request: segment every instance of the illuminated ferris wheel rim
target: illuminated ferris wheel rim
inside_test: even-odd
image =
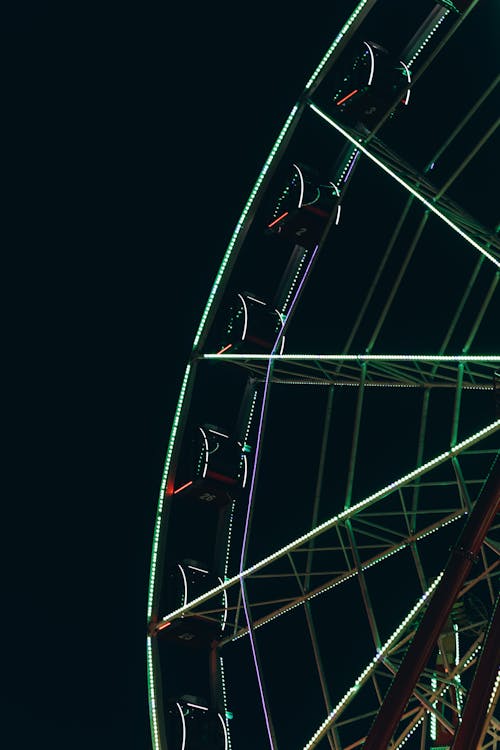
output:
[[[217,277],[201,320],[194,344],[194,351],[198,352],[209,328],[210,320],[214,313],[218,296],[227,279],[232,254],[237,252],[246,230],[245,224],[248,220],[249,208],[265,188],[264,178],[270,167],[271,162],[278,154],[280,145],[285,143],[285,137],[305,107],[304,102],[294,108],[267,161],[235,230]],[[487,363],[494,367],[499,360],[498,356],[474,355],[360,355],[262,355],[228,354],[202,354],[205,359],[217,357],[228,360],[245,359],[259,359],[268,363],[272,360],[284,361],[296,358],[321,360],[323,358],[333,362],[346,362],[350,360],[362,363],[391,360],[451,363]],[[160,499],[153,551],[152,573],[151,580],[154,589],[156,559],[157,557],[161,518],[169,468],[168,463],[173,454],[175,446],[176,432],[184,417],[183,410],[187,410],[189,393],[196,364],[196,356],[187,368],[182,386],[167,456],[166,469]],[[306,87],[306,92],[311,93],[328,67],[333,61],[333,52],[347,39],[347,33],[357,19],[361,20],[362,12],[367,12],[374,3],[361,2],[330,49]],[[488,243],[481,244],[460,227],[458,233],[490,262],[500,268],[500,263],[494,253],[489,251]],[[227,581],[221,584],[220,592],[239,582],[256,569],[252,566],[248,571],[243,571],[233,579],[229,586]],[[184,613],[196,605],[195,600],[184,608],[165,617],[174,617]],[[148,641],[148,670],[151,677],[153,667],[151,647]],[[488,434],[494,434],[498,428],[498,420],[485,428]],[[156,698],[150,694],[150,704],[155,712]],[[442,216],[443,220],[456,231],[455,227],[449,218]],[[152,612],[152,591],[148,607],[148,618]],[[412,194],[418,199],[423,198],[414,192]],[[366,148],[364,152],[368,157],[369,153]],[[424,205],[430,202],[424,199]]]

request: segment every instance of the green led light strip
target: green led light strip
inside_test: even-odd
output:
[[[500,669],[499,667],[498,671],[489,701],[487,711],[489,712],[491,709],[496,698],[500,685]]]
[[[410,185],[387,166],[364,146],[336,122],[324,112],[311,102],[309,102],[309,107],[352,143],[373,162],[389,175],[409,192],[458,234],[499,268],[500,268],[500,261],[498,260],[461,229],[444,214]]]
[[[147,641],[147,676],[148,694],[150,713],[151,736],[153,748],[156,750],[160,747],[158,722],[158,718],[156,704],[156,698],[154,686],[154,673],[151,637],[148,636]]]
[[[278,149],[281,144],[299,109],[296,104],[287,119],[261,171],[245,205],[234,231],[225,253],[208,298],[193,344],[193,349],[196,349],[204,332],[205,325],[225,270],[229,261],[239,235],[260,188],[266,174],[269,169]]]
[[[185,371],[173,420],[161,483],[154,529],[148,593],[147,614],[148,621],[151,619],[156,578],[159,542],[161,530],[164,499],[171,459],[174,446],[188,382],[192,366],[188,364]],[[146,656],[147,668],[147,681],[152,745],[154,750],[161,750],[159,735],[157,707],[157,700],[154,681],[154,669],[151,639],[148,635]]]
[[[377,381],[370,381],[365,383],[365,388],[377,388],[420,389],[424,388],[441,389],[456,389],[456,384],[452,382],[446,383],[433,383],[431,384],[422,382],[412,383]],[[308,386],[329,387],[333,386],[342,387],[350,387],[359,388],[359,382],[355,380],[351,381],[319,380],[295,379],[288,379],[276,377],[272,379],[274,384],[292,386]],[[466,383],[462,387],[462,390],[492,391],[492,385],[481,385]]]
[[[396,746],[394,750],[398,750],[408,741],[411,736],[419,727],[423,722],[424,720],[424,716],[422,716],[411,729],[405,738]]]
[[[171,620],[179,617],[227,589],[239,583],[244,579],[324,532],[329,530],[357,514],[360,509],[368,507],[417,478],[449,460],[454,456],[458,455],[471,446],[500,430],[500,420],[499,418],[448,450],[438,455],[421,466],[403,476],[352,506],[348,509],[332,517],[316,527],[245,570],[240,574],[228,579],[223,583],[191,601],[186,605],[173,611],[162,617],[162,621]]]
[[[430,739],[435,741],[437,737],[437,723],[436,718],[438,710],[438,700],[441,696],[452,685],[448,682],[442,682],[439,688],[435,671],[433,675],[430,679],[431,687],[431,694],[428,698],[429,705],[422,704],[422,708],[419,709],[419,713],[425,712],[429,717],[429,729]],[[470,663],[475,657],[481,646],[473,646],[469,650],[467,657],[456,662],[453,671],[447,674],[447,680],[454,682],[457,690],[457,685],[461,686],[461,678],[459,670],[465,671]],[[423,715],[402,741],[393,749],[396,750],[403,745],[409,738],[423,718]],[[460,707],[457,715],[461,716]],[[457,700],[459,700],[457,691]],[[439,750],[434,747],[433,750]]]
[[[278,361],[308,360],[329,361],[333,362],[346,361],[368,362],[373,361],[404,361],[427,362],[468,362],[473,363],[488,362],[495,363],[500,362],[500,355],[434,355],[412,354],[378,354],[349,354],[276,354],[220,354],[213,353],[203,355],[204,359],[248,360],[267,361],[271,359]]]
[[[148,594],[147,616],[148,622],[152,615],[154,589],[156,578],[156,570],[163,509],[163,504],[170,463],[173,450],[188,381],[192,365],[188,364],[186,368],[180,391],[176,409],[172,425],[161,484],[155,524],[153,535],[153,541]]]
[[[369,0],[361,0],[336,37],[322,59],[306,85],[306,90],[310,89],[319,74],[328,62],[333,52],[342,40],[360,13],[367,4]]]

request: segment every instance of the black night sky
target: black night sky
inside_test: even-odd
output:
[[[49,2],[25,2],[1,13],[4,214],[3,231],[4,408],[6,417],[4,464],[4,683],[2,740],[5,747],[150,750],[145,663],[145,615],[152,532],[164,457],[180,382],[197,325],[222,255],[246,198],[290,107],[349,11],[351,2],[313,9],[288,3],[203,6],[133,5],[54,8]]]

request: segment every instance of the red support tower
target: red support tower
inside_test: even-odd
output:
[[[478,554],[485,537],[500,507],[500,460],[497,459],[483,490],[472,511],[456,546],[452,551],[441,580],[433,596],[397,673],[386,695],[366,740],[362,750],[386,750],[395,731],[417,681],[423,669],[428,662],[440,634],[443,630],[459,591],[465,581]]]

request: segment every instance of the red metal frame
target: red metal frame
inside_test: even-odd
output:
[[[500,597],[499,597],[489,625],[487,635],[468,695],[462,716],[462,721],[458,728],[451,750],[475,750],[480,747],[485,734],[490,713],[494,708],[494,701],[488,710],[498,673],[500,662]]]
[[[362,750],[386,750],[389,744],[420,675],[429,660],[436,643],[459,592],[475,561],[485,537],[500,507],[500,460],[497,460],[480,496],[471,512],[457,544],[452,550],[442,578],[431,600],[398,671],[385,697],[366,740]],[[472,750],[472,746],[468,745],[466,750]]]

